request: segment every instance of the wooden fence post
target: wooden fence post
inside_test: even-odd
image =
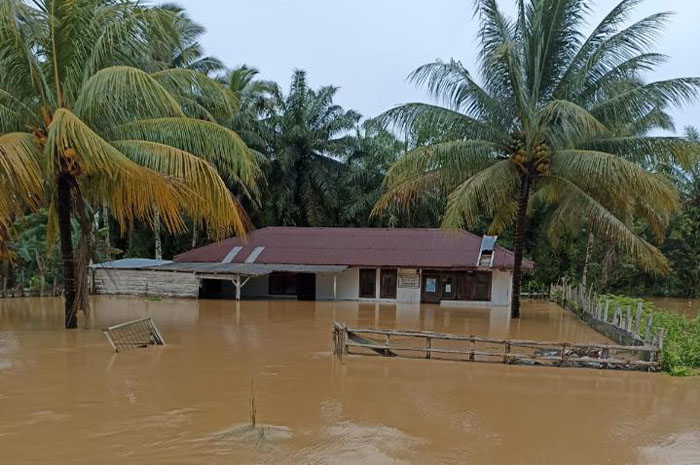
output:
[[[604,320],[607,324],[609,314],[610,300],[608,299],[607,298],[605,302],[604,315]]]
[[[663,347],[665,334],[665,330],[664,328],[660,328],[658,333],[657,342],[657,346],[659,349],[657,357],[657,361],[660,368],[663,360]]]
[[[430,359],[431,358],[431,354],[430,350],[432,347],[432,339],[429,337],[427,337],[426,340],[426,353],[425,357],[426,359]]]
[[[657,347],[660,347],[658,348],[663,349],[664,340],[665,334],[665,328],[660,328],[658,333],[657,340]]]
[[[562,344],[561,355],[561,366],[564,367],[566,362],[566,350],[567,344],[565,343]]]

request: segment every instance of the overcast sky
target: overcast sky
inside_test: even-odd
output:
[[[374,116],[395,105],[412,101],[428,101],[426,94],[406,81],[406,76],[419,65],[441,58],[456,58],[476,72],[475,61],[477,23],[473,16],[472,0],[174,0],[187,9],[189,15],[208,29],[202,40],[207,53],[222,59],[228,67],[246,63],[259,68],[262,78],[276,81],[287,87],[292,71],[296,68],[306,69],[312,86],[331,84],[340,87],[337,101],[348,109],[355,109],[367,117]],[[647,80],[686,76],[700,76],[700,0],[647,0],[637,10],[636,18],[662,11],[676,12],[656,50],[670,56],[670,60],[652,76],[647,76]],[[700,125],[700,102],[692,106],[673,110],[679,132],[687,124]],[[619,0],[592,0],[591,23],[599,21]],[[500,0],[505,11],[514,12],[514,0]]]

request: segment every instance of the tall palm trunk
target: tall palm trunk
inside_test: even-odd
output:
[[[198,226],[196,222],[193,222],[193,227],[191,243],[191,248],[195,248],[197,244],[198,240]]]
[[[154,243],[155,251],[155,260],[162,260],[162,248],[161,231],[160,216],[158,208],[154,208],[154,221],[153,228],[155,239],[155,245]]]
[[[520,318],[520,300],[522,273],[522,269],[523,252],[527,227],[527,209],[529,198],[531,180],[528,174],[523,174],[521,178],[518,202],[518,209],[516,221],[516,228],[514,244],[514,265],[512,286],[511,315],[512,318]]]
[[[72,240],[71,225],[71,215],[72,205],[71,192],[74,179],[72,176],[66,173],[58,174],[57,183],[57,192],[56,209],[58,220],[59,235],[61,245],[62,263],[64,287],[64,307],[65,319],[64,324],[66,329],[77,328],[77,308],[76,303],[77,285],[75,275],[75,259]]]
[[[102,210],[102,216],[103,226],[105,229],[105,256],[107,260],[111,260],[111,243],[110,238],[109,215],[109,211],[107,205],[103,205]]]

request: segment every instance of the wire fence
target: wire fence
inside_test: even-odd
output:
[[[107,340],[115,352],[119,352],[131,349],[147,347],[151,345],[165,345],[164,340],[150,317],[144,318],[123,323],[109,327],[103,330]]]

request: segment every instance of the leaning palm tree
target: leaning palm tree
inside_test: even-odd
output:
[[[646,269],[664,272],[670,267],[658,249],[635,234],[627,218],[640,217],[661,228],[667,215],[658,213],[676,209],[679,197],[666,177],[644,171],[643,164],[654,158],[686,162],[690,145],[682,138],[636,135],[618,136],[618,129],[632,126],[633,122],[654,117],[658,110],[696,98],[700,84],[700,78],[681,78],[649,83],[642,82],[641,75],[662,63],[666,57],[649,51],[669,15],[662,12],[626,26],[627,19],[639,0],[622,0],[587,37],[582,34],[587,9],[585,0],[520,0],[517,17],[512,19],[501,13],[497,0],[475,0],[480,25],[480,83],[457,61],[439,61],[423,66],[412,74],[413,81],[425,85],[443,104],[410,103],[388,111],[381,118],[409,132],[432,124],[443,136],[409,152],[390,169],[385,181],[389,191],[376,206],[377,211],[393,204],[404,205],[426,190],[439,187],[450,195],[443,223],[448,227],[472,226],[488,217],[492,234],[514,225],[514,263],[511,316],[520,317],[520,289],[528,206],[536,200],[552,207],[552,225],[585,217],[596,235],[610,240],[639,260]]]
[[[71,218],[78,218],[85,238],[91,225],[86,216],[86,205],[106,205],[122,230],[137,220],[153,224],[156,213],[167,229],[176,233],[184,228],[181,211],[193,218],[205,219],[211,235],[218,237],[246,230],[246,216],[223,182],[236,182],[248,188],[254,187],[258,169],[247,148],[236,134],[212,121],[191,117],[235,110],[235,98],[221,85],[192,70],[164,70],[150,74],[129,65],[143,63],[150,47],[168,47],[153,38],[153,30],[170,11],[146,8],[133,1],[91,0],[41,0],[29,5],[21,0],[0,1],[0,123],[0,230],[10,230],[13,217],[45,204],[51,207],[49,230],[58,230],[62,260],[65,302],[65,327],[77,327],[77,312],[84,303],[76,295],[79,282],[85,283],[85,260],[76,256],[71,235]]]

